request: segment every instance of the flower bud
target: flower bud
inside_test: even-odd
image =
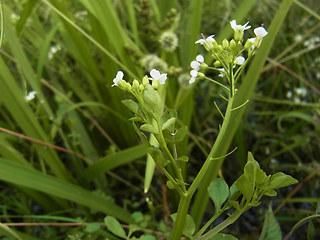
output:
[[[147,75],[145,75],[142,80],[142,85],[145,86],[148,84],[149,84],[149,80]]]
[[[139,83],[135,78],[132,84],[132,91],[139,91],[140,89],[140,84]]]
[[[159,87],[159,80],[153,80],[152,82],[152,86],[155,90],[156,89]]]
[[[222,42],[222,45],[224,49],[228,49],[229,48],[229,44],[228,40],[224,39]]]
[[[214,63],[214,66],[217,67],[217,68],[222,66],[221,62],[218,60],[217,59]]]

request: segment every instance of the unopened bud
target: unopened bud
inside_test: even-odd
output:
[[[153,80],[152,82],[152,86],[155,90],[156,89],[159,87],[159,81],[157,80]]]
[[[221,62],[218,60],[214,62],[214,66],[217,67],[217,68],[222,66]]]
[[[229,44],[228,40],[224,39],[222,42],[222,45],[224,49],[228,49],[229,48]]]
[[[142,85],[145,86],[148,84],[149,84],[149,80],[147,75],[145,75],[142,80]]]
[[[140,90],[140,86],[139,82],[135,79],[132,84],[132,91],[139,91]]]

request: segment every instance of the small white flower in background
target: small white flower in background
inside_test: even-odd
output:
[[[36,94],[38,93],[36,91],[32,91],[28,93],[26,97],[25,95],[25,100],[28,101],[30,101],[34,99]]]
[[[267,35],[268,33],[265,29],[264,27],[257,27],[259,28],[255,28],[254,31],[255,34],[258,39],[261,39]]]
[[[287,93],[287,97],[289,100],[292,96],[292,91],[288,91]]]
[[[298,34],[294,37],[294,41],[296,42],[300,42],[303,38],[302,35]]]
[[[232,20],[230,23],[231,27],[235,30],[233,31],[239,31],[239,30],[243,31],[248,29],[252,27],[251,26],[247,26],[249,22],[249,21],[244,25],[238,25],[236,24],[236,20]]]
[[[189,82],[189,84],[191,84],[195,82],[196,78],[198,75],[198,71],[196,70],[191,70],[190,72],[191,78]]]
[[[119,82],[122,80],[123,80],[124,73],[122,71],[118,71],[116,76],[113,80],[114,84],[113,83],[112,88],[114,86],[118,86]]]
[[[160,72],[158,70],[154,69],[152,69],[150,73],[151,78],[149,79],[152,80],[156,80],[154,81],[158,80],[159,82],[159,84],[165,84],[165,82],[167,78],[167,74],[160,74]]]
[[[305,97],[307,95],[307,91],[306,88],[300,87],[298,88],[295,89],[295,90],[297,94],[303,97]]]
[[[60,49],[61,51],[61,47],[58,45],[53,45],[55,46],[51,46],[49,51],[48,54],[48,58],[51,59],[53,58],[54,54],[58,52]]]
[[[319,79],[320,79],[320,73],[319,71],[316,75],[316,78]]]
[[[208,42],[206,43],[215,42],[215,39],[212,37],[215,35],[210,35],[210,36],[204,39],[200,39],[195,42],[197,45],[198,43],[202,45],[206,42]]]
[[[238,56],[236,59],[236,64],[241,65],[245,62],[245,58],[242,56]]]

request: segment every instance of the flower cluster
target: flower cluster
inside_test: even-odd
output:
[[[148,84],[150,79],[152,82],[152,86],[155,90],[156,89],[158,88],[159,84],[165,84],[167,78],[167,74],[161,74],[158,70],[154,69],[152,69],[150,73],[150,77],[146,76],[142,79],[142,83],[141,84],[135,79],[132,84],[132,85],[124,80],[123,77],[124,77],[124,73],[122,71],[118,71],[115,78],[113,79],[113,83],[114,83],[111,87],[116,86],[124,90],[130,92],[139,90],[143,91]]]
[[[214,34],[206,38],[204,37],[194,42],[201,45],[210,53],[214,60],[213,67],[208,67],[204,62],[203,56],[199,55],[197,56],[196,61],[192,61],[190,65],[192,69],[190,72],[191,78],[189,82],[191,84],[195,82],[196,78],[208,78],[202,73],[204,70],[211,69],[216,70],[220,72],[220,76],[226,77],[230,85],[234,86],[234,84],[249,58],[254,55],[256,49],[259,48],[263,39],[268,33],[264,27],[260,27],[253,29],[255,36],[256,37],[247,39],[243,45],[243,41],[244,31],[250,29],[249,22],[244,25],[238,25],[235,19],[230,22],[231,27],[234,31],[234,35],[233,39],[229,41],[225,39],[219,44],[215,41]],[[247,59],[243,56],[247,55]],[[237,68],[235,67],[240,66]]]

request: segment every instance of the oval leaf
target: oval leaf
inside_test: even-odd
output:
[[[191,238],[193,234],[195,231],[195,223],[192,217],[190,216],[192,215],[187,214],[186,220],[184,225],[183,232],[187,237]],[[170,215],[173,220],[174,221],[175,221],[177,214],[178,213],[173,213],[175,214]]]
[[[157,134],[159,133],[155,127],[150,124],[143,124],[140,128],[140,130],[151,133]]]
[[[169,119],[163,124],[162,129],[163,130],[171,128],[175,123],[176,119],[176,118],[173,117]]]
[[[208,188],[208,192],[210,197],[213,201],[215,205],[216,211],[219,211],[221,208],[222,204],[226,201],[229,196],[229,188],[226,182],[222,179],[217,179],[213,181],[212,181]]]
[[[126,238],[126,234],[120,223],[113,217],[112,216],[108,216],[106,217],[105,217],[104,221],[106,225],[110,232],[111,232],[115,235],[124,238]]]

